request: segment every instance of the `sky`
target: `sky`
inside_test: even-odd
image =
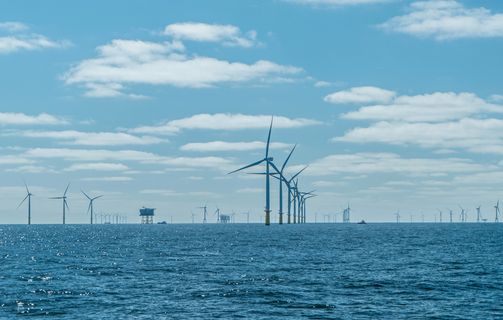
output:
[[[293,146],[297,144],[286,170],[288,176],[309,165],[299,178],[299,188],[306,191],[316,190],[317,197],[308,201],[308,221],[322,221],[325,214],[340,214],[349,203],[353,221],[394,221],[397,210],[405,221],[433,221],[441,210],[445,220],[452,209],[457,220],[462,206],[472,222],[480,204],[483,217],[494,221],[494,205],[502,196],[500,186],[503,179],[503,100],[501,55],[503,51],[503,1],[302,0],[130,1],[0,1],[0,223],[27,223],[27,203],[18,206],[25,196],[24,180],[32,193],[32,223],[61,223],[61,201],[47,198],[61,196],[69,182],[67,223],[88,223],[87,202],[81,190],[93,196],[104,195],[95,202],[95,212],[127,215],[129,222],[139,221],[138,209],[143,206],[156,208],[156,221],[190,222],[194,213],[196,221],[202,221],[201,205],[208,205],[209,221],[217,220],[213,213],[217,207],[224,213],[236,213],[235,222],[245,222],[248,210],[251,221],[260,222],[265,204],[264,176],[228,172],[263,158],[269,123],[274,115],[271,154],[280,166]],[[278,184],[273,180],[271,193],[272,221],[278,221]],[[262,172],[261,167],[247,172]]]

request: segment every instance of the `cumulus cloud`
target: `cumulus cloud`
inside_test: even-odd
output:
[[[337,174],[362,174],[393,173],[411,175],[433,175],[451,173],[459,173],[485,171],[487,167],[469,160],[457,158],[445,158],[441,159],[423,158],[404,158],[397,154],[391,153],[358,153],[354,154],[337,154],[328,156],[314,161],[310,164],[309,168],[304,171],[304,175],[323,176]],[[293,172],[303,167],[301,166],[292,166],[289,170]]]
[[[355,111],[344,114],[342,117],[346,119],[359,120],[386,120],[390,121],[425,122],[437,122],[449,120],[456,120],[483,112],[503,113],[503,106],[490,103],[472,93],[435,92],[435,93],[411,96],[397,96],[389,104],[384,104],[365,106]]]
[[[115,40],[97,48],[98,56],[94,58],[83,60],[68,71],[62,77],[66,84],[78,84],[88,89],[87,96],[96,97],[107,97],[122,96],[125,85],[141,84],[196,88],[212,87],[222,84],[269,80],[274,78],[294,76],[302,71],[300,68],[278,64],[265,60],[260,60],[250,64],[235,62],[197,55],[192,56],[185,53],[185,46],[178,41],[160,43],[137,40]]]
[[[400,145],[417,145],[427,148],[450,149],[462,149],[476,153],[486,153],[503,154],[503,120],[497,119],[474,119],[466,118],[458,121],[434,123],[380,122],[373,124],[368,127],[351,129],[342,136],[334,139],[336,141],[362,143],[382,143]]]
[[[96,171],[122,171],[130,169],[126,165],[119,163],[78,163],[73,165],[63,170],[68,171],[89,171],[87,170]]]
[[[503,37],[503,14],[499,13],[493,13],[489,10],[483,7],[475,8],[468,8],[459,2],[454,0],[436,0],[434,1],[421,1],[413,2],[410,6],[410,12],[404,15],[394,17],[379,26],[381,28],[388,31],[407,34],[420,37],[431,38],[438,40],[449,40],[463,38],[478,38]]]
[[[54,41],[43,35],[31,33],[27,33],[28,26],[20,22],[0,22],[0,31],[5,31],[9,33],[8,35],[0,36],[0,54],[7,54],[23,50],[28,51],[38,50],[52,48],[61,48],[69,45],[69,41]]]
[[[325,96],[324,101],[331,103],[338,104],[349,104],[358,103],[362,104],[373,103],[385,103],[389,101],[397,94],[393,91],[387,90],[381,88],[369,86],[364,86],[362,87],[357,87],[351,88],[347,90],[339,91]]]
[[[0,30],[2,30],[10,32],[16,32],[23,31],[29,29],[29,28],[26,24],[19,22],[13,21],[10,21],[6,22],[0,22]]]
[[[184,145],[180,147],[180,150],[187,151],[209,152],[210,151],[244,151],[261,150],[265,150],[266,146],[265,142],[258,141],[246,142],[236,142],[214,141],[198,143],[189,143]],[[273,143],[269,144],[271,149],[286,149],[292,146],[284,143]]]
[[[33,148],[25,151],[18,156],[28,159],[60,159],[68,161],[88,162],[103,162],[107,161],[136,162],[142,164],[166,166],[172,168],[210,168],[218,170],[227,170],[236,165],[232,159],[212,156],[204,157],[169,157],[147,152],[132,150],[116,150],[94,149],[47,148]]]
[[[213,24],[190,22],[185,22],[183,23],[177,23],[171,24],[165,27],[164,34],[179,40],[186,40],[204,42],[218,42],[228,46],[253,47],[256,43],[256,31],[252,30],[243,35],[238,27],[231,25]]]
[[[161,143],[167,141],[155,137],[147,136],[135,136],[127,133],[119,132],[84,132],[72,130],[65,130],[63,131],[21,131],[12,133],[10,134],[33,138],[48,138],[63,141],[63,143],[75,145],[102,146],[136,145],[148,145]]]
[[[93,181],[112,182],[124,182],[131,181],[134,179],[133,178],[125,176],[108,176],[104,177],[91,177],[83,178],[80,180],[87,181]]]
[[[251,115],[223,113],[215,114],[197,114],[190,117],[169,121],[163,124],[156,126],[142,126],[129,130],[133,133],[158,134],[173,134],[185,129],[227,130],[260,129],[268,128],[271,120],[271,115]],[[320,122],[315,120],[302,118],[290,118],[282,116],[275,116],[273,124],[274,128],[296,128],[320,124]]]
[[[33,116],[22,113],[4,112],[0,112],[0,125],[63,125],[69,123],[65,119],[51,115],[46,113],[42,113],[38,115]]]

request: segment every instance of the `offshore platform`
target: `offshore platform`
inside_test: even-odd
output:
[[[155,208],[151,208],[141,207],[143,208],[139,209],[139,214],[141,218],[141,224],[153,224],[153,220]]]

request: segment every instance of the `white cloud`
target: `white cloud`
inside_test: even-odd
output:
[[[167,141],[155,137],[147,136],[135,136],[127,133],[117,132],[119,133],[111,132],[83,132],[72,130],[67,130],[63,131],[23,131],[11,133],[11,134],[20,135],[31,138],[50,138],[64,141],[66,143],[74,145],[103,146],[134,145],[148,145],[161,143]]]
[[[0,112],[0,125],[60,125],[69,124],[66,120],[46,113],[42,113],[35,116],[27,115],[23,113],[4,112]]]
[[[93,181],[112,182],[124,182],[131,181],[134,179],[133,178],[125,176],[111,176],[107,177],[90,177],[81,179],[81,180],[86,181]]]
[[[48,38],[46,36],[32,33],[27,33],[28,26],[20,22],[0,22],[0,31],[6,31],[11,34],[4,36],[0,36],[0,54],[6,54],[24,50],[29,51],[53,48],[60,48],[67,47],[70,43],[67,41],[55,41]]]
[[[85,171],[89,170],[94,171],[122,171],[130,169],[125,165],[120,163],[77,163],[79,164],[74,164],[63,170],[68,171]]]
[[[380,25],[381,28],[389,31],[408,34],[420,37],[429,37],[439,40],[447,40],[463,38],[478,38],[503,37],[503,14],[499,13],[493,13],[489,10],[483,7],[475,8],[467,8],[459,2],[454,0],[443,0],[441,1],[421,1],[413,2],[410,6],[410,12],[404,15],[391,18],[390,20]]]
[[[315,87],[320,87],[318,88],[324,87],[328,87],[332,85],[334,85],[330,82],[326,81],[316,81],[314,84]]]
[[[383,143],[401,145],[417,145],[428,148],[451,149],[463,149],[477,153],[488,153],[503,154],[503,120],[497,119],[474,119],[466,118],[455,122],[423,123],[379,122],[371,125],[365,128],[355,128],[348,131],[343,136],[333,139],[336,141],[360,143]]]
[[[27,159],[26,158],[12,155],[2,155],[4,156],[0,156],[0,165],[11,164],[28,164],[33,162],[33,160]]]
[[[490,112],[503,113],[503,106],[489,103],[472,93],[435,92],[435,93],[411,96],[399,96],[395,98],[388,104],[374,105],[362,107],[356,111],[346,113],[342,117],[346,119],[359,120],[386,120],[390,121],[427,122],[435,122],[459,119],[479,113],[484,112]]]
[[[284,0],[284,1],[302,4],[316,6],[347,6],[356,5],[369,4],[384,3],[392,1],[393,0]]]
[[[10,21],[8,22],[0,22],[0,30],[4,30],[10,32],[16,32],[23,31],[28,29],[28,26],[20,22]]]
[[[259,193],[263,193],[266,191],[262,188],[240,188],[242,189],[238,189],[234,192],[242,194],[248,194],[255,193],[253,194]]]
[[[184,129],[230,130],[255,129],[262,129],[270,127],[271,115],[259,115],[229,114],[219,113],[217,114],[199,114],[186,118],[170,121],[157,126],[143,126],[129,130],[134,133],[163,134],[172,134]],[[289,118],[281,116],[274,116],[273,128],[297,128],[307,126],[320,124],[320,122],[315,120],[302,118]]]
[[[44,166],[26,165],[27,166],[22,166],[15,168],[6,169],[5,171],[8,172],[14,172],[31,173],[35,174],[42,173],[58,173],[57,171],[51,168],[45,167]]]
[[[258,141],[246,142],[236,142],[214,141],[209,142],[199,143],[190,143],[183,145],[180,149],[184,151],[196,151],[200,152],[219,151],[244,151],[261,150],[265,150],[266,146],[265,142]],[[286,149],[292,146],[289,144],[272,142],[270,145],[270,149]]]
[[[355,154],[340,154],[332,155],[316,160],[310,164],[309,168],[304,171],[304,175],[323,176],[337,174],[358,174],[393,173],[411,175],[433,175],[453,173],[460,173],[484,171],[489,168],[485,166],[465,159],[455,158],[444,158],[440,159],[424,158],[403,158],[397,154],[391,153],[357,153]],[[288,170],[293,172],[302,168],[302,166],[293,166]]]
[[[210,168],[220,170],[228,170],[236,164],[230,159],[219,157],[172,157],[162,156],[152,153],[133,150],[114,150],[92,149],[78,149],[56,148],[33,148],[25,151],[21,156],[29,159],[33,158],[38,159],[62,159],[68,161],[77,161],[81,162],[86,161],[94,162],[101,161],[106,161],[137,162],[143,164],[153,164],[178,168]]]
[[[331,103],[338,104],[348,104],[359,103],[363,104],[372,103],[385,103],[390,101],[395,95],[394,91],[387,90],[376,87],[368,86],[364,86],[362,87],[353,87],[348,90],[340,91],[325,96],[324,101]]]
[[[186,22],[184,23],[177,23],[166,26],[164,34],[179,40],[187,40],[205,42],[219,42],[225,45],[230,46],[250,47],[256,44],[256,32],[252,30],[245,35],[244,36],[238,27],[231,25],[211,24],[191,22]]]
[[[260,60],[251,64],[221,60],[214,58],[196,55],[192,56],[185,54],[185,47],[178,41],[161,43],[136,40],[113,40],[111,43],[98,47],[98,57],[81,61],[62,77],[67,84],[79,84],[89,89],[86,95],[110,97],[122,95],[123,86],[136,84],[167,85],[178,87],[201,88],[214,86],[229,83],[241,83],[253,81],[264,81],[271,78],[293,76],[303,71],[297,67],[281,65],[265,60]]]

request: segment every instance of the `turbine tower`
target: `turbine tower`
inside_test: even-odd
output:
[[[205,205],[201,207],[197,207],[200,209],[203,209],[203,223],[206,223],[207,221],[207,205]]]
[[[480,222],[481,218],[481,205],[480,205],[476,208],[477,212],[477,222]]]
[[[499,222],[499,216],[500,212],[499,205],[499,201],[498,199],[496,206],[494,206],[495,210],[495,221],[496,223]]]
[[[104,195],[95,196],[97,197],[92,198],[88,195],[82,190],[81,191],[89,201],[89,204],[87,212],[88,214],[90,211],[90,223],[92,226],[93,222],[93,204],[95,200],[102,197]]]
[[[214,213],[214,216],[216,213],[217,217],[217,223],[220,223],[220,209],[217,207]]]
[[[265,179],[266,177],[265,186],[266,184],[265,207],[265,225],[270,225],[270,168],[271,164],[274,165],[272,162],[273,158],[269,156],[269,150],[271,134],[273,122],[273,118],[271,118],[271,122],[270,124],[266,147],[265,157],[262,159],[253,163],[233,171],[227,174],[231,174],[252,167],[259,165],[265,162],[266,166]]]
[[[66,224],[66,209],[70,210],[66,200],[67,198],[67,196],[66,195],[70,185],[70,183],[68,183],[68,184],[63,195],[64,196],[57,197],[53,197],[48,199],[61,199],[63,200],[62,205],[63,203],[63,224]]]
[[[400,223],[400,219],[401,215],[400,217],[400,211],[398,210],[395,214],[396,218],[396,222],[399,223]]]
[[[453,221],[453,211],[449,209],[450,219],[450,223],[454,222]]]
[[[31,198],[33,195],[29,190],[27,184],[25,183],[26,190],[27,194],[26,196],[21,202],[18,206],[17,208],[18,208],[23,204],[26,199],[28,199],[28,225],[32,224],[31,223]]]
[[[439,222],[442,223],[443,221],[443,214],[442,210],[438,209],[437,209],[439,212]]]

